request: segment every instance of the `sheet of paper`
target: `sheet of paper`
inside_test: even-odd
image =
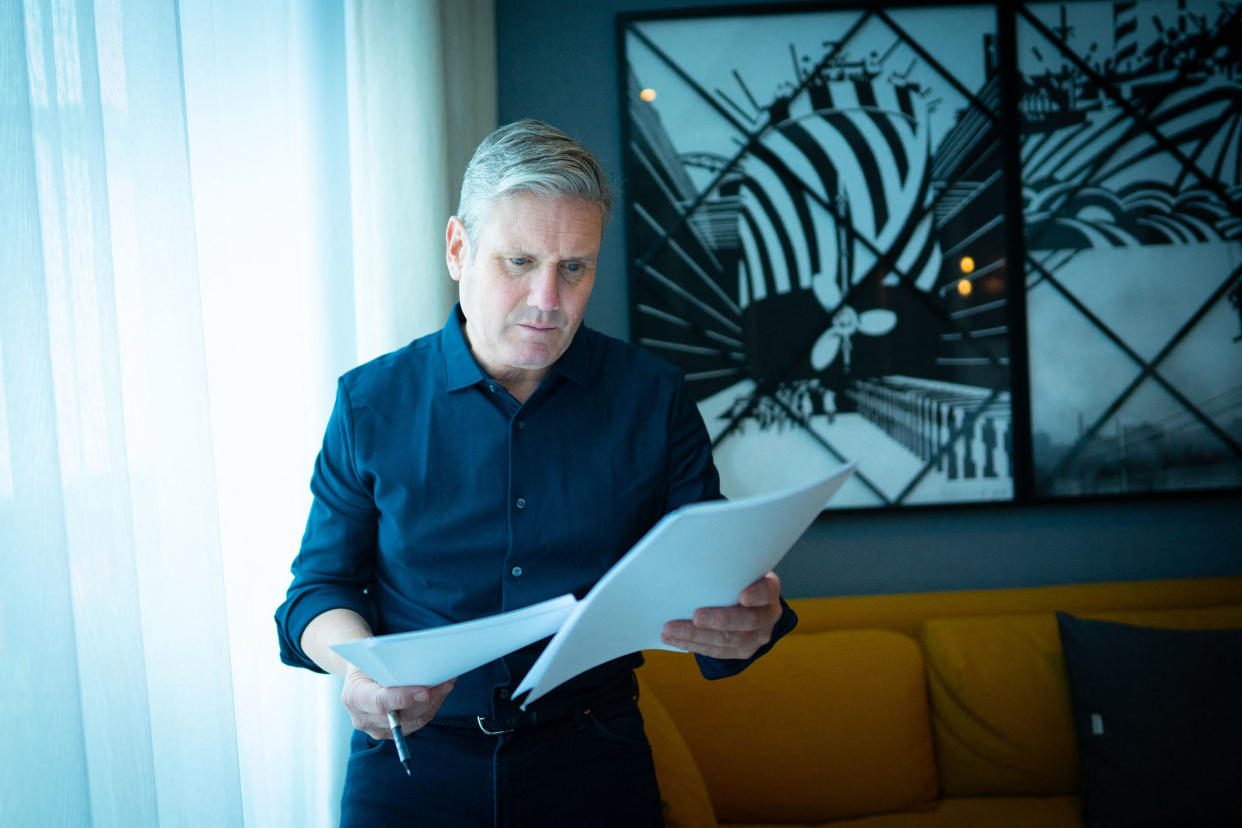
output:
[[[420,631],[379,636],[336,645],[331,648],[379,684],[386,686],[435,685],[554,634],[571,613],[577,601],[571,593],[514,611],[469,621]]]
[[[672,649],[659,640],[666,621],[689,618],[697,607],[734,605],[740,592],[776,565],[855,470],[853,462],[823,480],[793,490],[737,500],[694,504],[667,515],[612,567],[578,605],[514,692],[530,691],[522,706],[529,704],[568,679],[607,660],[645,649]]]

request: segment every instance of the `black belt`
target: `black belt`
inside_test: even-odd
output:
[[[435,717],[429,724],[433,726],[472,729],[477,728],[487,735],[498,735],[563,720],[576,716],[589,714],[593,708],[625,700],[637,700],[636,682],[631,674],[630,680],[614,690],[586,700],[547,706],[537,710],[519,712],[511,716],[495,718],[488,716]]]

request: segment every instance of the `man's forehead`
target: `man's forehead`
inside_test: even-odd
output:
[[[483,234],[495,246],[520,246],[537,242],[550,231],[560,243],[567,243],[583,256],[595,256],[602,238],[602,210],[600,206],[581,198],[570,196],[540,196],[521,194],[501,198],[494,201],[484,221]]]

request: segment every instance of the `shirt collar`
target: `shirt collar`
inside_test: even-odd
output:
[[[593,369],[591,359],[594,341],[594,332],[582,325],[580,325],[566,351],[552,367],[552,370],[579,385],[588,386],[592,384],[597,371]]]
[[[455,304],[441,333],[441,347],[444,358],[447,390],[454,391],[471,386],[484,379],[485,375],[472,356],[465,338],[463,327],[465,320],[459,305]]]
[[[459,304],[455,305],[441,333],[440,340],[444,358],[447,390],[454,391],[474,385],[487,378],[471,353],[464,334],[465,319]],[[566,351],[552,367],[552,371],[580,385],[592,385],[598,371],[592,364],[592,346],[595,333],[581,324]]]

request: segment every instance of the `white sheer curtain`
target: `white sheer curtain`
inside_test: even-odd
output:
[[[0,0],[0,715],[0,826],[334,825],[348,730],[331,680],[279,665],[271,616],[282,597],[309,503],[307,482],[340,371],[442,324],[454,295],[442,263],[442,234],[462,156],[495,122],[491,2],[302,2],[298,0]]]

